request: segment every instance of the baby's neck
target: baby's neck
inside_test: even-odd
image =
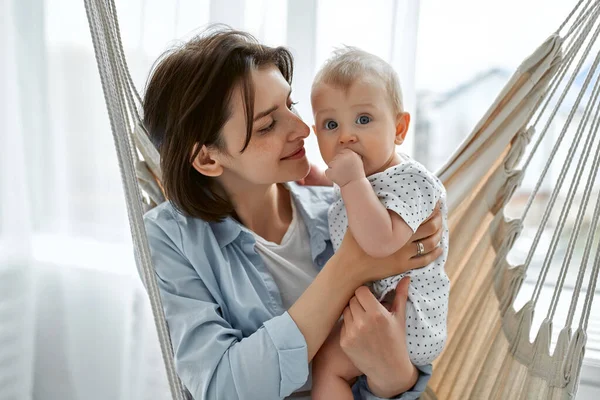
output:
[[[388,160],[383,164],[384,165],[372,174],[374,174],[382,172],[392,167],[400,164],[404,161],[404,157],[396,152],[395,150],[390,156]]]

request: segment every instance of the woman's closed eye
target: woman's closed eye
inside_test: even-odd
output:
[[[259,131],[256,131],[260,134],[265,134],[273,130],[277,122],[274,118],[271,122],[271,123],[264,127],[257,130]]]
[[[361,125],[365,125],[371,122],[372,120],[371,116],[365,115],[364,114],[359,116],[358,117],[355,122],[357,124]]]
[[[265,134],[273,130],[277,124],[277,120],[273,118],[273,119],[270,123],[257,131],[260,134]],[[291,100],[287,106],[289,110],[294,111],[295,111],[294,106],[299,103],[297,102],[292,102]]]

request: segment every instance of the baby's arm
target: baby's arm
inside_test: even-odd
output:
[[[432,213],[442,192],[423,166],[411,165],[403,166],[386,172],[371,183],[366,177],[362,161],[358,154],[348,149],[344,149],[337,154],[329,164],[329,168],[325,172],[326,176],[339,186],[347,213],[349,228],[363,250],[373,257],[384,257],[390,255],[406,244],[421,223]]]
[[[408,242],[413,233],[411,228],[397,213],[387,210],[376,194],[366,177],[349,182],[341,188],[341,193],[347,213],[349,228],[358,243],[365,252],[373,257],[385,257],[394,253]]]

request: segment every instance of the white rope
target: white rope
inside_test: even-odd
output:
[[[135,124],[133,121],[139,118],[136,105],[133,101],[128,84],[123,72],[126,68],[124,65],[124,58],[118,45],[120,41],[120,33],[117,20],[116,9],[110,3],[105,7],[100,8],[101,18],[107,37],[106,43],[109,56],[113,69],[117,86],[117,93],[119,93],[120,110],[122,110],[124,116],[127,120],[127,144],[132,156],[136,160],[140,160],[134,145],[130,139],[133,128]]]
[[[539,277],[540,279],[539,286],[536,286],[538,296],[551,263],[553,257],[569,211],[578,185],[583,172],[583,168],[588,157],[595,134],[586,136],[584,147],[586,153],[583,158],[580,157],[575,173],[575,179],[571,181],[568,193],[558,221],[558,225],[554,232],[549,249],[546,254],[542,270],[544,271]],[[596,101],[600,87],[600,80],[597,80],[593,90],[593,100],[587,104],[584,112],[584,116],[580,122],[572,148],[574,153],[579,144],[591,115],[591,112]],[[573,157],[567,156],[567,161],[563,167],[561,176],[566,176],[566,173],[572,164]],[[559,193],[564,180],[560,178],[554,193]],[[555,203],[552,200],[547,209],[547,214],[549,214]],[[595,70],[591,69],[589,73],[590,78],[594,74]],[[600,52],[597,59],[600,60]],[[594,122],[598,118],[597,113]],[[581,92],[585,92],[585,87]]]
[[[600,197],[596,200],[596,205],[589,230],[589,234],[586,243],[581,263],[581,268],[578,274],[576,282],[573,290],[576,293],[580,293],[590,254],[596,230],[600,216]],[[588,190],[584,196],[584,203],[587,205],[595,180],[597,176],[600,164],[600,140],[597,147],[597,148],[592,170],[593,171],[588,180],[586,189]],[[578,302],[579,295],[571,301],[565,324],[565,326],[571,326],[573,318]],[[588,285],[588,291],[593,290]],[[585,205],[582,209],[586,209]],[[592,276],[595,274],[592,271]]]
[[[586,4],[582,9],[577,17],[576,17],[574,22],[568,31],[563,37],[564,39],[568,38],[571,34],[582,22],[584,20],[588,17],[593,7],[598,5],[598,2],[595,2],[589,10],[587,9],[590,4],[592,0],[588,0]],[[575,12],[579,7],[584,0],[580,0],[567,17],[556,31],[557,35],[561,31],[571,18]]]
[[[540,136],[531,150],[527,159],[522,167],[523,171],[526,171],[542,140],[545,136],[564,100],[584,62],[591,50],[593,44],[599,33],[600,27],[594,33],[594,38],[587,46],[582,55],[576,68],[557,102],[544,127],[540,132]],[[520,219],[524,220],[526,217],[535,197],[539,190],[556,153],[560,146],[567,128],[574,115],[574,110],[577,110],[575,105],[570,113],[569,118],[563,130],[560,134],[557,142],[550,155],[539,179],[530,196]],[[580,48],[584,41],[586,36],[590,31],[600,11],[597,11],[594,19],[590,21],[583,33],[578,40],[578,44],[573,48],[576,52]],[[555,89],[549,97],[548,102],[550,101],[559,85],[557,81]],[[536,126],[541,119],[541,112],[533,126]],[[581,92],[578,98],[577,107],[581,99]]]
[[[557,184],[552,192],[551,197],[548,203],[530,249],[523,267],[528,268],[539,243],[539,241],[545,228],[550,215],[550,213],[558,196],[561,187],[564,181],[568,168],[563,168],[559,176]],[[532,300],[536,299],[541,289],[541,283],[545,278],[547,271],[544,268],[539,277],[533,293]],[[582,131],[578,130],[575,141],[569,150],[568,160],[572,160],[572,156],[577,145],[581,139]],[[571,165],[569,161],[569,166]]]
[[[110,5],[112,13],[112,20],[114,21],[115,31],[115,36],[119,57],[121,61],[121,67],[120,71],[124,73],[127,78],[128,86],[129,90],[125,94],[131,98],[132,93],[135,97],[139,105],[141,106],[142,102],[141,98],[133,82],[129,69],[127,65],[122,43],[117,13],[114,1],[110,1],[109,5]],[[131,104],[133,104],[133,111],[135,112],[136,120],[140,120],[141,109],[138,109],[135,105],[135,103],[132,99]]]
[[[131,126],[127,126],[126,122],[128,114],[123,100],[119,95],[129,91],[128,85],[122,85],[117,71],[126,69],[125,61],[118,63],[115,59],[119,54],[110,33],[110,19],[117,26],[114,4],[113,0],[85,0],[86,10],[106,103],[109,110],[109,118],[115,146],[117,150],[118,159],[127,205],[128,215],[138,267],[141,271],[143,280],[149,296],[171,392],[172,398],[178,400],[188,399],[188,395],[183,388],[174,368],[172,348],[155,274],[152,265],[151,257],[142,217],[141,194],[137,185],[134,163],[134,156],[131,151],[132,146],[129,134]],[[107,7],[114,12],[109,14]],[[135,111],[135,106],[130,111]]]
[[[587,180],[581,205],[578,210],[573,232],[570,238],[557,283],[551,301],[547,318],[552,319],[563,287],[568,268],[570,264],[575,247],[588,203],[593,188],[593,184],[597,171],[597,166],[600,159],[600,142],[599,143],[595,155],[590,174]],[[593,100],[588,105],[594,104],[596,107],[587,107],[586,111],[590,110],[585,117],[587,120],[592,113],[591,109],[595,109],[595,116],[588,136],[586,142],[583,147],[585,154],[580,160],[580,165],[585,166],[593,147],[592,145],[596,138],[600,119],[600,108],[596,104],[600,90],[599,80],[598,79],[595,89]],[[572,195],[565,204],[563,210],[567,208],[571,209],[572,202],[583,173],[583,168],[578,168],[574,179],[572,185],[575,189]],[[566,215],[560,223],[560,231],[556,229],[556,232],[562,232]],[[574,290],[573,299],[576,301],[580,293]],[[580,273],[585,270],[585,265],[580,265]],[[552,248],[552,255],[554,254],[555,248]]]
[[[575,59],[576,54],[580,49],[584,41],[584,38],[591,29],[594,23],[592,23],[585,25],[579,25],[577,29],[578,33],[575,38],[571,40],[568,44],[562,48],[567,50],[562,62],[557,72],[552,79],[552,81],[542,96],[543,107],[539,110],[539,105],[532,110],[530,118],[538,111],[538,116],[531,125],[535,127],[539,122],[549,104],[554,97],[554,95],[567,72]],[[542,131],[542,132],[523,167],[525,171],[532,157],[536,152],[537,148],[545,136],[547,129]],[[554,110],[558,111],[558,107],[556,105]],[[582,37],[581,30],[585,30]],[[600,10],[597,10],[596,17]],[[553,116],[549,119],[552,120]]]
[[[525,264],[528,267],[532,259],[542,234],[545,228],[551,212],[553,208],[571,163],[576,149],[583,135],[583,129],[578,129],[573,142],[569,150],[566,158],[567,162],[566,167],[562,169],[555,187],[553,191],[549,202],[547,206],[540,225]],[[585,92],[591,80],[591,74],[588,74],[575,103],[572,108],[560,134],[559,139],[554,147],[549,159],[552,161],[564,136],[566,131],[569,126]],[[537,301],[542,284],[547,274],[549,263],[545,262],[542,271],[538,279],[531,299],[534,305]],[[600,60],[600,53],[598,53],[591,69],[595,70]],[[537,185],[543,180],[550,164],[548,162]],[[594,41],[600,32],[600,26],[594,36]]]
[[[584,304],[584,309],[582,313],[582,318],[581,318],[579,327],[585,331],[587,330],[591,309],[592,304],[595,293],[598,277],[600,270],[600,241],[596,250],[596,256],[591,274],[585,301]],[[600,198],[597,206],[596,211],[594,227],[598,227],[598,216],[600,212]]]
[[[584,84],[584,88],[580,92],[559,135],[558,139],[553,148],[551,153],[533,190],[522,214],[521,219],[524,220],[539,190],[553,160],[564,138],[565,133],[571,122],[580,103],[584,93],[592,77],[588,75]],[[542,132],[542,136],[546,133],[551,123],[558,110],[571,86],[585,59],[589,53],[592,45],[600,33],[600,26],[594,31],[593,39],[588,45],[565,89],[561,94],[556,107],[552,112],[548,122]],[[525,265],[529,266],[530,263],[546,223],[548,216],[548,211],[543,215],[542,225],[537,233],[532,247],[527,258]],[[525,171],[539,145],[540,141],[537,141],[527,161],[523,167],[524,172]],[[568,153],[572,155],[574,149],[573,144]],[[564,180],[564,171],[561,171],[561,176]],[[557,193],[552,194],[557,196]]]

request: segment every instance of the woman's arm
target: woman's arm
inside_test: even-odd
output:
[[[411,389],[415,384],[419,376],[418,371],[410,361],[406,344],[406,328],[405,313],[409,278],[405,278],[397,284],[395,301],[389,311],[380,303],[366,287],[359,288],[344,311],[344,319],[340,335],[340,344],[345,353],[353,362],[367,377],[367,383],[373,394],[381,398],[390,398]]]
[[[348,266],[354,262],[349,257],[349,252],[339,252],[333,255],[309,286],[290,308],[288,312],[302,333],[306,341],[308,350],[308,361],[311,361],[329,334],[355,290],[359,286],[365,282],[359,273]]]
[[[346,239],[337,255],[333,256],[315,280],[289,311],[267,321],[256,331],[248,336],[232,326],[223,314],[221,294],[209,289],[206,283],[215,278],[208,274],[202,278],[175,244],[181,241],[178,226],[170,227],[168,233],[153,220],[146,219],[146,228],[162,301],[170,332],[178,374],[194,398],[206,400],[250,398],[270,399],[285,397],[304,384],[308,376],[308,363],[321,345],[356,287],[366,281],[399,273],[399,264],[406,270],[428,264],[428,259],[411,260],[412,252],[404,250],[397,252],[404,258],[402,263],[380,260],[381,268],[363,263],[369,259],[356,244]],[[202,258],[194,261],[202,271],[211,271],[210,264],[204,252],[199,252]]]
[[[306,363],[306,345],[289,314],[285,313],[268,321],[250,336],[245,337],[241,331],[233,327],[223,315],[220,295],[209,289],[211,274],[201,277],[175,244],[180,240],[176,226],[159,226],[151,220],[146,220],[146,228],[162,302],[172,341],[177,372],[183,383],[195,399],[210,400],[254,398],[281,398],[294,391],[308,375]],[[210,263],[202,252],[201,267],[203,271],[210,271]]]
[[[174,349],[177,370],[184,384],[195,398],[204,400],[229,399],[268,399],[285,397],[303,385],[308,377],[308,364],[324,341],[355,289],[371,277],[372,273],[365,274],[363,270],[369,270],[360,261],[361,250],[356,246],[349,248],[332,257],[305,292],[287,312],[264,322],[263,326],[249,335],[232,326],[222,308],[223,300],[206,254],[200,251],[193,267],[180,249],[181,235],[175,221],[167,226],[147,218],[146,228],[162,301]],[[386,275],[393,275],[399,267],[390,265],[382,268],[379,273]],[[200,237],[197,241],[199,246],[205,240]]]
[[[442,248],[436,248],[441,238],[441,215],[437,209],[426,222],[412,235],[409,246],[405,246],[389,257],[378,259],[369,256],[358,244],[350,231],[346,234],[339,249],[324,267],[311,284],[288,311],[305,338],[308,346],[308,359],[310,362],[323,343],[357,288],[367,282],[406,272],[412,269],[419,268],[429,264],[441,254]],[[425,247],[425,256],[415,257],[416,247],[411,241],[421,240]]]
[[[366,253],[373,257],[386,257],[392,254],[405,245],[413,234],[412,228],[394,211],[388,211],[376,194],[367,178],[365,177],[349,182],[341,188],[341,193],[347,213],[349,228],[360,246]]]

